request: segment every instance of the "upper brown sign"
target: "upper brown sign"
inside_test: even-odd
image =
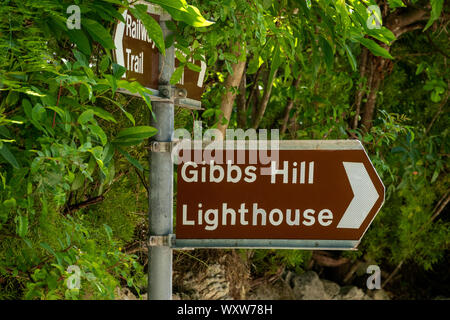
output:
[[[114,32],[114,40],[116,48],[113,53],[116,62],[127,69],[123,77],[127,80],[132,81],[137,81],[145,87],[154,90],[158,90],[159,64],[159,52],[155,44],[149,37],[146,30],[141,21],[135,18],[129,11],[125,10],[123,14],[125,23],[120,21],[116,26]],[[203,91],[203,81],[206,69],[206,64],[201,61],[193,62],[202,68],[200,72],[195,72],[185,67],[184,75],[176,87],[185,88],[187,92],[187,98],[200,102]],[[160,22],[161,10],[159,7],[152,5],[148,5],[149,13],[156,21]]]
[[[341,249],[354,249],[371,223],[384,201],[384,187],[359,141],[351,140],[345,141],[280,141],[278,152],[263,151],[255,154],[256,150],[227,150],[215,151],[213,160],[209,151],[207,156],[203,150],[183,151],[184,155],[192,154],[191,160],[178,164],[176,235],[176,247],[281,247]],[[235,163],[239,153],[245,163]],[[254,159],[253,163],[249,163],[249,159]]]

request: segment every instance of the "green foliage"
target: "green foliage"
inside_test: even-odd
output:
[[[250,128],[260,101],[276,69],[268,105],[259,128],[280,128],[288,100],[294,101],[284,139],[342,139],[357,138],[362,142],[386,187],[386,203],[364,237],[358,251],[345,253],[349,258],[383,262],[386,270],[404,260],[415,263],[426,269],[437,263],[449,246],[448,239],[449,223],[444,219],[431,220],[436,204],[447,192],[449,179],[444,177],[448,170],[448,111],[443,103],[448,92],[448,67],[443,59],[430,44],[425,35],[405,35],[399,40],[385,27],[369,29],[366,24],[370,13],[367,9],[374,1],[255,1],[253,6],[248,6],[246,1],[231,0],[218,2],[212,1],[195,3],[215,24],[206,32],[194,32],[189,28],[179,24],[177,30],[187,39],[199,42],[204,52],[208,67],[208,85],[202,102],[206,110],[192,117],[201,117],[211,127],[215,127],[222,115],[220,107],[225,90],[224,85],[232,65],[240,59],[246,59],[245,122],[239,122],[238,114],[241,102],[236,103],[228,127]],[[359,77],[358,58],[363,45],[375,56],[389,59],[396,58],[392,74],[386,78],[377,96],[377,111],[372,128],[367,132],[363,129],[353,129],[350,124],[355,116],[353,100],[361,83],[363,90],[367,90],[367,79]],[[299,251],[256,250],[251,260],[256,274],[275,273],[280,265],[294,268],[310,258],[306,255],[295,264]],[[436,46],[445,54],[449,41],[441,30],[432,36]],[[183,127],[192,130],[193,118],[183,112]],[[401,1],[388,1],[390,10],[398,10],[407,4]],[[441,12],[437,3],[432,3],[437,18]],[[395,45],[389,52],[385,49],[395,40]],[[255,86],[257,97],[249,98]],[[294,81],[300,77],[298,88],[293,87]],[[438,114],[433,125],[431,119]]]
[[[164,39],[157,22],[145,14],[145,5],[129,6],[128,0],[77,0],[81,13],[81,29],[68,30],[66,8],[73,2],[64,0],[6,0],[0,7],[0,299],[112,299],[116,288],[127,285],[138,293],[147,284],[139,258],[123,249],[131,242],[143,240],[140,232],[146,228],[148,166],[143,142],[157,131],[147,125],[151,114],[150,92],[138,83],[122,80],[125,69],[112,61],[112,28],[125,8],[141,19],[161,53],[174,44],[179,63],[170,83],[177,83],[186,68],[199,71],[193,61],[205,61],[208,66],[202,112],[177,110],[176,126],[191,130],[195,119],[204,119],[209,127],[215,127],[222,115],[220,108],[227,79],[236,63],[246,60],[246,90],[229,89],[244,96],[245,108],[237,103],[228,124],[230,128],[254,126],[254,120],[264,94],[271,90],[264,118],[255,126],[264,128],[278,128],[283,125],[287,103],[293,102],[284,139],[341,139],[358,138],[364,145],[386,187],[386,203],[366,234],[357,252],[344,253],[349,257],[394,266],[403,261],[413,262],[427,270],[439,261],[449,246],[450,223],[439,212],[438,202],[448,194],[448,82],[448,68],[445,54],[448,43],[445,32],[405,35],[399,40],[385,27],[371,29],[366,25],[371,13],[366,8],[375,1],[258,0],[194,1],[189,5],[183,0],[149,1],[162,6],[176,20],[166,23],[173,34]],[[368,87],[368,79],[359,77],[359,54],[363,46],[379,59],[395,57],[392,73],[386,77],[377,95],[377,111],[371,129],[353,128],[350,124],[355,116],[353,96]],[[311,252],[296,250],[254,250],[249,262],[255,275],[274,275],[284,267],[302,273],[311,258]],[[442,1],[431,1],[431,14],[425,30],[439,19],[445,9]],[[411,3],[394,0],[388,2],[390,10],[402,10]],[[121,94],[122,89],[141,96],[140,100]],[[74,288],[78,275],[81,281],[79,289]]]
[[[260,249],[254,250],[251,259],[253,269],[253,273],[257,276],[270,276],[279,273],[284,268],[289,269],[299,274],[304,272],[312,255],[312,251],[294,250],[267,250]]]
[[[448,236],[450,224],[437,205],[441,199],[447,195],[449,185],[447,156],[450,146],[448,142],[448,129],[449,121],[448,114],[443,113],[441,117],[435,118],[443,101],[448,81],[448,73],[445,69],[445,59],[437,55],[426,55],[411,58],[408,56],[396,64],[391,75],[387,77],[380,93],[379,107],[384,109],[371,132],[363,138],[374,163],[386,187],[387,201],[367,233],[362,243],[361,250],[369,257],[379,261],[383,259],[394,266],[402,261],[413,262],[427,271],[443,257],[450,244]],[[393,55],[401,56],[405,52],[419,52],[434,50],[427,46],[427,36],[405,38],[393,51]],[[442,41],[439,36],[433,41]],[[437,93],[430,95],[430,89]]]
[[[157,130],[146,125],[151,111],[150,91],[136,82],[129,82],[122,79],[125,68],[111,61],[111,50],[115,48],[111,33],[117,19],[123,21],[122,10],[128,9],[141,18],[158,48],[164,53],[164,44],[161,28],[150,16],[144,16],[147,7],[141,4],[129,9],[129,1],[85,0],[76,3],[81,12],[81,29],[69,29],[66,23],[68,16],[65,9],[73,3],[64,0],[24,1],[7,0],[0,7],[0,223],[1,236],[0,290],[5,298],[45,299],[114,298],[114,289],[125,282],[130,287],[135,286],[135,277],[141,279],[142,268],[136,261],[136,256],[123,253],[118,248],[132,239],[137,218],[124,210],[118,215],[105,219],[113,210],[82,211],[83,207],[102,200],[112,187],[112,183],[128,171],[127,161],[142,171],[145,170],[135,150],[148,138],[156,134]],[[182,21],[208,25],[199,12],[183,1],[172,8],[175,12],[189,10],[178,17]],[[67,271],[69,266],[77,266],[81,280],[82,289],[67,289],[66,281],[70,276]],[[130,99],[118,93],[121,88],[141,96],[143,103],[130,104]]]

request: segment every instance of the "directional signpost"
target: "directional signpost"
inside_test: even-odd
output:
[[[341,141],[279,141],[279,149],[277,159],[258,161],[256,150],[228,150],[216,151],[216,156],[221,153],[222,164],[207,157],[202,150],[191,151],[193,160],[178,164],[177,217],[175,248],[204,247],[298,248],[309,249],[355,249],[367,229],[384,202],[384,187],[359,141],[355,140]],[[245,152],[244,163],[237,164],[235,160],[225,161],[227,151],[229,159],[237,159],[238,153]],[[249,152],[253,152],[253,163],[248,162],[252,157]]]
[[[200,108],[200,102],[206,65],[199,61],[190,63],[198,65],[200,72],[186,71],[176,88],[170,85],[170,80],[177,64],[174,47],[166,48],[165,56],[160,55],[141,22],[126,10],[123,14],[124,21],[117,24],[114,35],[116,62],[126,68],[125,80],[137,81],[154,92],[152,105],[154,116],[150,124],[159,130],[150,143],[150,173],[149,182],[152,187],[149,196],[149,278],[148,299],[172,299],[172,249],[199,248],[277,248],[350,250],[356,248],[384,201],[384,187],[360,142],[355,140],[315,141],[271,141],[267,149],[251,141],[226,143],[218,148],[219,143],[198,147],[194,140],[193,149],[182,149],[182,161],[178,165],[176,228],[176,235],[173,234],[173,177],[174,121],[174,104],[196,109]],[[170,32],[164,22],[171,18],[158,7],[148,4],[148,13],[160,23],[164,36],[169,36]]]
[[[152,91],[152,110],[154,116],[151,120],[151,125],[159,131],[152,139],[152,144],[160,144],[171,143],[173,137],[174,123],[174,105],[195,109],[201,109],[200,101],[203,90],[203,81],[205,74],[206,64],[199,61],[190,63],[199,66],[200,72],[186,70],[180,83],[171,87],[170,82],[176,63],[174,45],[166,49],[165,56],[161,55],[146,30],[143,24],[125,9],[123,13],[124,22],[120,21],[116,26],[114,32],[114,41],[116,48],[113,53],[117,64],[124,66],[126,71],[123,78],[129,81],[136,81]],[[149,198],[149,229],[150,239],[159,239],[167,237],[172,233],[173,223],[172,219],[173,169],[170,152],[152,148],[150,154],[150,175],[149,179],[152,189]],[[153,243],[149,240],[148,299],[156,300],[172,298],[172,248],[165,243]],[[164,37],[170,36],[170,32],[165,23],[172,18],[158,6],[143,2],[148,8],[147,13],[160,24]],[[122,91],[128,94],[133,94],[127,91]]]
[[[158,90],[158,80],[159,72],[158,68],[159,58],[159,52],[154,43],[149,37],[145,28],[141,22],[137,19],[127,10],[122,13],[125,22],[119,22],[116,26],[114,36],[114,42],[117,49],[113,51],[116,63],[123,66],[127,69],[122,78],[129,80],[133,79],[149,89]],[[161,13],[153,6],[149,6],[149,14],[159,23]]]
[[[112,53],[117,63],[125,67],[126,71],[122,78],[131,81],[136,81],[153,92],[152,100],[157,101],[161,100],[161,95],[159,91],[159,52],[154,42],[150,39],[144,26],[141,21],[137,19],[126,9],[122,14],[125,22],[119,21],[115,28],[114,35],[114,41],[116,48]],[[192,109],[201,109],[200,99],[204,89],[203,84],[206,68],[206,64],[202,61],[193,62],[200,68],[200,72],[194,72],[186,67],[180,83],[175,86],[184,90],[182,91],[185,96],[178,97],[175,102],[176,105]],[[169,20],[170,16],[159,7],[151,4],[147,4],[148,12],[157,22]],[[126,90],[121,91],[128,93]]]

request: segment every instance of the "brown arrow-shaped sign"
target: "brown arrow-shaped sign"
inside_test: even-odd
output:
[[[229,247],[339,249],[355,249],[372,221],[384,202],[384,186],[360,142],[355,140],[337,140],[333,141],[278,141],[279,149],[274,152],[263,150],[252,150],[247,147],[235,149],[237,145],[212,152],[204,149],[181,151],[182,161],[178,166],[176,233],[176,247]]]
[[[140,20],[136,18],[127,9],[122,14],[125,22],[119,21],[116,25],[114,31],[114,41],[116,49],[113,52],[113,56],[116,63],[125,67],[126,71],[122,77],[129,81],[135,81],[157,93],[159,81],[159,51],[149,36],[144,26]],[[200,101],[204,89],[203,82],[206,70],[206,64],[202,61],[188,61],[198,66],[201,72],[195,72],[186,67],[181,80],[176,86],[180,88],[186,89],[187,97],[192,100]],[[147,4],[148,8],[148,14],[158,22],[168,20],[170,17],[158,6]],[[176,67],[180,61],[175,60]]]

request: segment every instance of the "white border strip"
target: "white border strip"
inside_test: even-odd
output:
[[[237,140],[233,141],[229,140],[221,141],[199,141],[191,140],[191,149],[194,150],[198,149],[201,145],[203,149],[209,146],[210,149],[241,150],[273,150],[298,150],[365,150],[359,140]]]
[[[174,239],[174,242],[171,247],[173,249],[209,248],[242,248],[265,249],[294,249],[317,250],[355,250],[359,243],[357,240],[310,240],[288,239]]]

